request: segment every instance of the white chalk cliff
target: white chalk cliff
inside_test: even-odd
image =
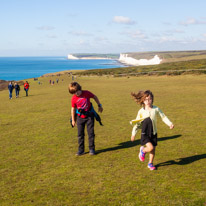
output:
[[[152,65],[161,64],[159,63],[163,60],[159,58],[158,55],[156,55],[151,59],[147,60],[149,59],[140,59],[138,60],[131,57],[128,57],[128,54],[120,54],[120,56],[118,60],[122,63],[124,64],[136,66],[143,65]]]
[[[68,59],[78,59],[78,58],[70,54],[68,55]]]

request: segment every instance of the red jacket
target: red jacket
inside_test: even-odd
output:
[[[26,82],[24,85],[24,87],[25,89],[29,89],[29,83]]]

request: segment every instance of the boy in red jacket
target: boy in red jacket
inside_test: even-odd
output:
[[[92,105],[90,101],[90,97],[94,99],[98,106],[98,111],[101,112],[103,111],[102,105],[101,105],[99,100],[98,97],[89,91],[85,90],[82,90],[81,86],[76,82],[72,82],[69,86],[69,89],[68,87],[70,93],[73,94],[71,101],[71,106],[72,126],[75,126],[77,123],[78,133],[78,141],[79,147],[78,151],[75,155],[79,156],[84,154],[84,133],[85,125],[87,125],[87,129],[89,140],[89,154],[91,155],[95,155],[95,147],[94,140],[95,136],[94,131],[94,115],[91,111],[92,107]],[[75,118],[75,117],[77,113],[77,118]]]

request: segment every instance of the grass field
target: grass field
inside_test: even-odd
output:
[[[84,89],[90,90],[98,96],[105,110],[101,115],[103,127],[96,123],[95,127],[96,135],[96,149],[97,155],[89,157],[87,135],[85,147],[87,154],[76,158],[77,146],[77,128],[72,129],[69,122],[70,116],[70,97],[67,88],[72,78],[63,74],[58,85],[49,85],[49,77],[39,78],[42,84],[38,85],[38,81],[29,80],[30,84],[29,96],[27,98],[21,86],[20,98],[9,100],[8,90],[0,91],[0,197],[0,205],[4,206],[9,205],[27,206],[34,205],[64,206],[107,205],[120,205],[124,206],[149,205],[206,206],[206,150],[205,119],[206,109],[205,105],[206,99],[206,75],[156,76],[128,77],[115,78],[111,77],[75,77]],[[150,89],[154,94],[154,105],[159,106],[176,127],[172,130],[158,118],[158,135],[159,139],[154,163],[157,167],[157,171],[150,171],[147,167],[148,155],[144,164],[138,160],[138,153],[140,145],[140,132],[138,132],[135,142],[130,142],[131,128],[129,121],[135,118],[140,107],[131,99],[129,92]]]
[[[129,56],[133,58],[140,59],[150,59],[154,57],[156,55],[158,55],[162,61],[161,63],[170,62],[174,62],[185,61],[194,60],[205,59],[206,57],[206,51],[204,50],[194,50],[192,51],[175,51],[153,52],[138,52],[128,53],[128,57]]]
[[[193,74],[206,74],[206,59],[198,59],[200,60],[195,59],[197,60],[183,61],[166,63],[155,65],[134,66],[117,68],[113,69],[102,69],[86,70],[82,72],[75,71],[76,74],[85,75],[97,75],[101,76],[103,75],[124,76],[132,76],[153,75],[172,75]]]

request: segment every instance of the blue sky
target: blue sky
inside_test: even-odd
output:
[[[202,0],[173,0],[169,1],[161,0],[118,0],[106,0],[102,1],[94,0],[32,0],[0,0],[0,25],[1,29],[0,36],[0,56],[66,56],[70,53],[120,53],[150,51],[169,51],[192,50],[206,50],[206,1]]]

